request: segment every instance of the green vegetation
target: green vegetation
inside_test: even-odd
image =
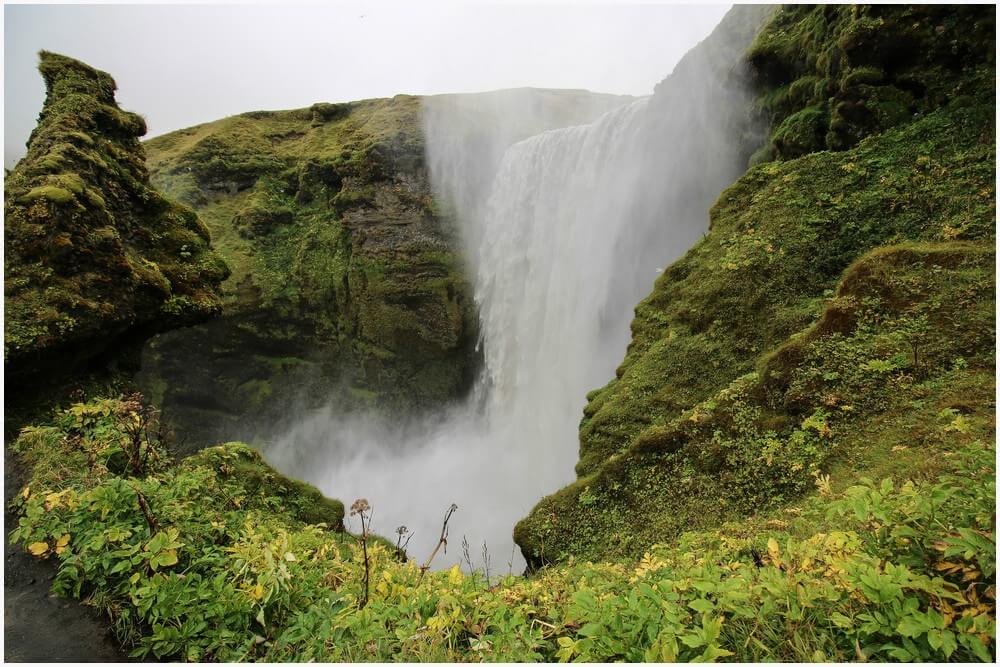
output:
[[[101,353],[121,337],[146,335],[170,327],[197,322],[220,311],[218,287],[228,274],[227,266],[208,248],[209,232],[190,209],[168,201],[150,187],[139,137],[146,132],[142,117],[119,110],[114,98],[115,84],[110,76],[64,56],[42,52],[39,68],[46,82],[47,96],[38,125],[31,136],[26,157],[5,177],[5,369],[16,377],[55,371],[65,372]]]
[[[607,462],[562,491],[542,501],[514,532],[519,545],[538,562],[578,557],[633,556],[692,527],[710,527],[785,505],[813,487],[814,480],[827,473],[846,481],[862,476],[908,475],[918,468],[929,480],[935,476],[935,457],[959,446],[945,438],[927,438],[925,422],[944,410],[961,409],[968,424],[985,440],[991,437],[994,349],[994,252],[974,243],[894,245],[871,253],[850,268],[816,324],[794,336],[761,361],[760,371],[743,376],[671,419],[642,428],[626,450],[609,455]]]
[[[628,352],[610,384],[589,394],[581,424],[578,481],[541,501],[515,529],[515,539],[534,565],[573,557],[597,559],[633,556],[692,527],[707,529],[796,501],[811,487],[811,477],[839,469],[842,477],[896,475],[913,461],[889,453],[920,434],[919,420],[947,408],[962,395],[966,409],[991,430],[994,358],[995,118],[991,66],[971,60],[939,85],[979,91],[838,152],[820,151],[785,161],[758,164],[721,195],[712,210],[710,232],[657,280],[652,294],[637,307]],[[750,56],[777,36],[792,34],[826,8],[794,8],[779,11],[758,38]],[[799,51],[791,50],[787,68],[802,68]],[[837,8],[844,21],[854,16],[853,8]],[[766,101],[775,89],[765,87],[760,94]]]
[[[321,500],[315,490],[270,472],[255,453],[237,442],[212,448],[170,467],[157,442],[143,442],[140,450],[154,452],[142,474],[115,473],[115,459],[130,446],[128,426],[142,420],[134,400],[99,400],[71,406],[45,425],[24,429],[14,446],[34,467],[30,482],[13,501],[22,517],[10,536],[34,554],[58,562],[55,591],[84,600],[108,613],[120,638],[135,656],[194,660],[345,661],[468,661],[763,660],[991,660],[994,636],[995,543],[992,530],[995,489],[995,450],[966,415],[953,408],[932,418],[934,434],[954,444],[938,481],[861,483],[837,492],[827,478],[816,479],[821,495],[779,518],[762,517],[707,532],[687,532],[671,546],[656,546],[636,562],[599,563],[569,562],[528,578],[464,573],[458,569],[423,574],[414,560],[401,561],[393,547],[381,539],[366,544],[371,587],[364,605],[365,557],[359,540],[337,530],[344,506]]]
[[[980,92],[982,84],[992,86],[992,69],[981,82],[967,75],[969,70],[995,61],[995,15],[979,8],[924,5],[898,8],[875,5],[798,5],[783,8],[758,36],[747,54],[766,92],[761,98],[762,106],[769,114],[774,131],[765,155],[788,159],[823,149],[840,150],[854,146],[863,138],[898,125],[918,115]]]

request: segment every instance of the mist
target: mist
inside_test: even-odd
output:
[[[496,103],[487,135],[470,139],[468,99],[432,96],[423,102],[426,157],[434,190],[458,221],[476,291],[484,368],[467,402],[416,423],[394,424],[373,415],[340,415],[332,406],[305,416],[264,451],[278,468],[316,484],[324,493],[348,501],[365,496],[375,509],[374,531],[387,536],[402,524],[415,533],[408,552],[421,561],[437,542],[443,514],[451,502],[460,506],[451,523],[450,549],[434,566],[450,566],[463,558],[458,545],[465,536],[476,555],[485,541],[496,572],[525,565],[512,543],[512,527],[541,497],[573,481],[578,449],[577,429],[588,392],[611,381],[629,343],[632,309],[650,290],[661,269],[687,251],[707,229],[709,205],[742,171],[763,137],[763,120],[752,115],[746,72],[737,64],[768,9],[744,6],[731,11],[710,36],[687,54],[651,96],[624,101],[591,123],[547,131],[521,140],[519,133],[537,111],[514,91]]]

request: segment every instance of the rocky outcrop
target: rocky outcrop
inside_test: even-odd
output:
[[[218,285],[230,274],[224,261],[209,249],[209,231],[190,208],[165,199],[150,183],[139,138],[147,131],[142,117],[118,108],[113,78],[69,57],[41,52],[40,67],[48,92],[38,123],[29,140],[27,154],[5,178],[5,369],[9,378],[19,379],[49,371],[65,372],[93,359],[125,338],[138,339],[164,329],[197,322],[221,311]]]

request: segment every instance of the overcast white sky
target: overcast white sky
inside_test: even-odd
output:
[[[649,94],[686,51],[709,34],[729,5],[623,4],[527,4],[354,2],[320,6],[252,6],[4,5],[4,120],[5,166],[11,166],[21,155],[44,99],[44,86],[36,68],[38,51],[44,49],[72,56],[111,73],[118,83],[118,99],[122,106],[145,115],[151,136],[249,110],[299,108],[320,101],[345,101],[405,93],[420,94],[480,91],[523,86],[569,88],[638,95]]]

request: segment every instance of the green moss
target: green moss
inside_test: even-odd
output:
[[[272,390],[270,383],[263,380],[251,380],[239,386],[239,390],[251,406],[259,406],[271,396]]]
[[[343,215],[343,213],[349,210],[374,204],[375,191],[374,187],[370,186],[362,190],[346,190],[339,192],[333,200],[332,204],[338,215]]]
[[[190,222],[176,215],[176,207],[150,188],[139,137],[146,129],[140,116],[119,110],[114,98],[115,83],[110,76],[64,56],[41,52],[39,68],[48,87],[45,105],[29,141],[27,156],[5,177],[5,294],[7,306],[5,333],[5,368],[15,376],[66,373],[98,355],[123,335],[151,332],[204,319],[221,309],[217,287],[222,278],[216,262],[208,275],[199,270],[212,256],[207,235],[173,244],[178,228]]]
[[[293,518],[307,524],[323,524],[337,531],[343,531],[344,506],[342,502],[324,497],[313,485],[282,475],[266,464],[258,451],[242,443],[232,442],[203,450],[185,459],[181,466],[182,471],[208,467],[239,486],[250,497],[265,499],[279,499]]]
[[[939,107],[950,98],[992,84],[994,14],[981,8],[964,7],[954,12],[943,7],[825,6],[784,6],[758,35],[748,55],[765,93],[760,102],[769,113],[773,130],[772,145],[780,158],[793,158],[816,149],[842,150],[856,145],[860,140]],[[808,128],[803,127],[804,116],[789,124],[793,117],[808,109],[831,109],[825,116],[810,114]]]
[[[824,106],[815,106],[803,109],[787,117],[778,128],[774,131],[772,139],[776,152],[786,158],[796,157],[822,149],[825,141],[825,132],[829,122],[828,118],[829,114]]]
[[[63,188],[51,185],[46,185],[34,188],[20,198],[21,203],[29,204],[43,198],[58,205],[67,205],[76,202],[72,192]]]

